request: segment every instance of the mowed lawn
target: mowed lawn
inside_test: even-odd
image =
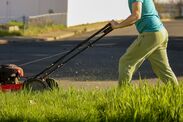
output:
[[[130,84],[132,85],[126,85],[120,88],[113,87],[108,89],[102,89],[98,88],[89,90],[85,89],[70,88],[66,90],[67,89],[56,89],[52,91],[36,92],[24,91],[18,92],[4,93],[0,93],[0,121],[4,122],[8,121],[15,122],[19,122],[23,121],[32,122],[40,121],[45,122],[51,121],[64,122],[71,122],[84,121],[89,122],[102,121],[137,122],[179,122],[183,121],[183,86],[182,82],[179,86],[174,86],[170,84],[162,84],[150,85],[145,83],[138,85]]]

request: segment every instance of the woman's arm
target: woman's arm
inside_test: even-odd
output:
[[[117,22],[113,20],[110,22],[113,29],[121,28],[133,25],[133,24],[141,18],[142,8],[142,3],[140,2],[134,2],[132,5],[132,14],[126,19],[120,23]]]

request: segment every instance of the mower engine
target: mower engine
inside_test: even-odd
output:
[[[25,76],[24,75],[23,69],[14,64],[3,64],[5,65],[0,65],[0,89],[3,91],[7,91],[18,90],[22,88],[23,84],[19,83],[20,76],[21,77]]]

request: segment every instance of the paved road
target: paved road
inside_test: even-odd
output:
[[[87,50],[75,58],[61,69],[58,70],[51,75],[52,77],[57,78],[62,80],[87,81],[116,81],[118,74],[118,61],[121,55],[123,55],[128,46],[132,43],[136,37],[137,33],[134,26],[129,28],[115,30],[100,41],[92,48],[87,49]],[[68,39],[60,40],[52,42],[45,42],[29,41],[23,40],[11,42],[5,45],[0,45],[0,64],[13,63],[18,65],[22,65],[25,71],[26,76],[34,75],[38,73],[47,66],[57,59],[61,55],[49,58],[49,59],[29,64],[32,61],[37,61],[37,59],[41,59],[47,57],[52,56],[56,54],[63,53],[71,49],[81,41],[85,39],[93,33],[88,33],[86,34],[80,35]],[[183,33],[182,29],[183,25],[183,20],[179,20],[177,21],[165,22],[165,26],[166,26],[168,30],[170,35],[170,39],[168,49],[169,60],[173,70],[174,70],[176,75],[179,77],[183,76]],[[138,79],[139,75],[142,78],[155,78],[155,77],[148,62],[144,62],[140,69],[134,75],[133,79]]]

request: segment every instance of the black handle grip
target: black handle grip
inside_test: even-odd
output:
[[[110,23],[109,22],[106,26],[106,28],[103,32],[106,34],[112,31],[113,29]]]

